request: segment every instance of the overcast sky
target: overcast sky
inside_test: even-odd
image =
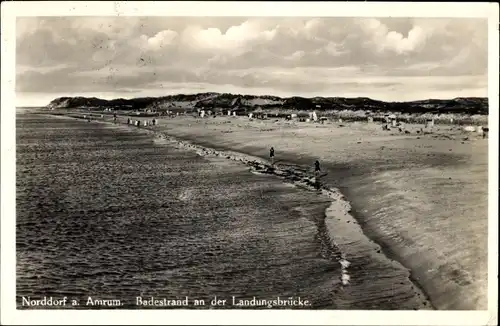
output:
[[[262,18],[222,17],[27,17],[17,19],[16,76],[16,90],[19,104],[45,104],[56,96],[73,95],[112,97],[158,96],[177,93],[220,92],[278,95],[368,97],[384,100],[410,100],[430,98],[452,98],[460,96],[487,96],[487,20],[466,18],[437,19],[427,18],[308,18],[268,17]]]

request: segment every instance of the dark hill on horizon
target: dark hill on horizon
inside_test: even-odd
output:
[[[267,110],[272,109],[300,110],[310,111],[314,110],[319,111],[365,110],[375,112],[427,113],[443,114],[450,113],[474,115],[475,114],[488,115],[488,98],[468,97],[443,100],[437,99],[432,99],[404,102],[386,102],[363,97],[355,98],[333,97],[319,97],[307,98],[298,96],[285,98],[269,96],[246,95],[223,93],[199,93],[197,94],[181,94],[158,97],[147,97],[128,99],[119,98],[111,100],[107,100],[94,97],[62,97],[54,99],[48,104],[46,108],[57,109],[96,108],[106,108],[120,110],[167,110],[171,108],[179,108],[190,110],[201,108],[217,110],[232,109],[250,112],[257,109]]]

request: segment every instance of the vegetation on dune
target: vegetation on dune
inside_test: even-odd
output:
[[[59,108],[63,109],[78,108],[107,108],[119,110],[167,110],[171,108],[180,108],[193,110],[202,108],[220,110],[231,109],[246,112],[251,112],[257,109],[288,111],[316,111],[320,114],[326,114],[333,111],[337,115],[344,111],[356,112],[358,111],[369,112],[373,114],[391,113],[408,114],[420,114],[441,115],[445,114],[464,115],[488,115],[488,98],[458,98],[446,100],[432,99],[407,102],[385,102],[363,97],[355,98],[333,97],[317,97],[311,98],[297,97],[282,98],[274,96],[264,96],[246,95],[223,93],[200,93],[196,94],[181,94],[158,97],[148,97],[129,99],[120,99],[106,100],[93,97],[63,97],[55,99],[46,106],[52,109]]]

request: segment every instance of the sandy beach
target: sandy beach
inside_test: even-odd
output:
[[[382,130],[381,124],[360,122],[350,123],[329,121],[324,124],[277,120],[250,120],[246,117],[220,117],[214,118],[198,118],[190,117],[160,118],[157,125],[146,128],[183,141],[223,152],[238,153],[267,162],[268,150],[272,145],[276,151],[276,167],[282,170],[300,171],[301,175],[312,176],[312,163],[318,159],[326,176],[322,177],[322,184],[327,188],[337,190],[341,201],[348,204],[347,208],[338,207],[326,212],[325,224],[332,235],[332,240],[349,258],[350,270],[363,269],[368,260],[386,260],[408,270],[406,277],[425,292],[435,309],[482,309],[486,307],[487,275],[487,237],[481,236],[487,232],[487,140],[477,133],[465,132],[461,126],[435,126],[424,133],[422,125],[405,125],[404,129],[410,133],[401,132],[396,128],[389,131]],[[119,116],[119,123],[126,123],[127,116]]]

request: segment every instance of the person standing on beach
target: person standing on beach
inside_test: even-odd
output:
[[[317,189],[321,188],[320,187],[320,183],[319,180],[320,175],[319,175],[321,171],[320,166],[320,164],[318,160],[316,160],[314,164],[315,165],[314,169],[315,177],[315,184]]]
[[[318,160],[316,160],[314,164],[315,166],[315,175],[318,176],[321,170],[320,168],[320,164]]]
[[[117,120],[117,116],[116,111],[113,115],[114,121],[116,124]]]
[[[270,154],[271,164],[273,167],[274,163],[274,154],[275,156],[274,152],[274,148],[272,146],[270,149]]]

